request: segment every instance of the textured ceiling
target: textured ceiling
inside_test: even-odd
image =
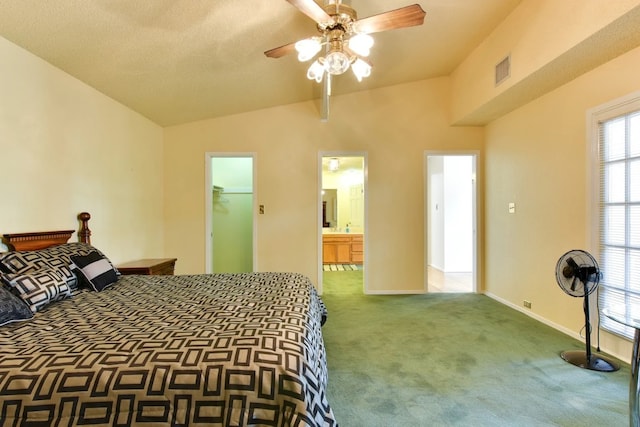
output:
[[[318,33],[314,22],[285,0],[164,0],[142,1],[120,0],[1,0],[0,5],[0,35],[163,126],[171,125],[319,98],[320,86],[306,79],[307,63],[299,63],[294,55],[278,59],[265,58],[263,51]],[[375,45],[369,58],[374,66],[371,77],[359,84],[350,72],[333,80],[333,94],[339,94],[447,75],[519,4],[521,0],[421,0],[420,4],[427,14],[424,25],[375,34]],[[412,4],[415,0],[353,0],[348,2],[362,18]]]

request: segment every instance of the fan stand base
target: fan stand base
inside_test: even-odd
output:
[[[616,371],[620,368],[617,364],[601,355],[593,352],[588,359],[587,355],[587,351],[565,351],[561,353],[561,357],[566,361],[581,368],[597,371],[606,372],[611,372]]]

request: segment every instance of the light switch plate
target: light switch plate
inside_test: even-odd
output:
[[[509,202],[508,207],[508,211],[510,214],[514,214],[516,210],[516,207],[514,202]]]

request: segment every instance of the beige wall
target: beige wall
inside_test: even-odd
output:
[[[555,263],[565,251],[576,248],[596,251],[590,245],[587,175],[588,171],[587,110],[640,89],[638,74],[640,67],[640,47],[493,122],[486,128],[486,171],[485,280],[487,292],[517,307],[521,307],[524,299],[531,301],[533,313],[577,336],[584,323],[581,299],[568,296],[557,286],[554,274]],[[603,347],[625,358],[631,354],[627,342],[603,333]],[[507,213],[507,204],[512,201],[517,204],[517,212],[514,216]]]
[[[161,256],[163,248],[162,222],[163,218],[163,163],[162,128],[4,39],[0,38],[0,149],[0,193],[2,197],[0,212],[0,233],[10,233],[78,228],[77,214],[82,211],[89,211],[94,216],[89,226],[93,229],[92,243],[102,249],[115,263],[145,256]]]
[[[265,205],[265,215],[258,215],[257,230],[258,252],[257,270],[299,271],[318,283],[318,156],[320,151],[355,151],[368,153],[368,191],[367,270],[370,292],[422,292],[424,283],[423,159],[425,150],[481,150],[483,132],[481,128],[450,127],[448,118],[449,78],[441,78],[331,98],[331,118],[326,124],[320,121],[316,103],[301,103],[172,127],[165,129],[165,254],[180,258],[176,268],[179,273],[200,273],[205,271],[205,152],[255,152],[258,174],[256,193],[259,203]]]

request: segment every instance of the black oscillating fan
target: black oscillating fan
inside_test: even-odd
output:
[[[597,371],[610,372],[620,369],[616,364],[600,355],[592,353],[590,336],[591,332],[589,308],[589,296],[598,286],[601,275],[597,262],[590,254],[582,250],[571,250],[562,255],[556,264],[556,280],[560,287],[569,295],[576,297],[583,297],[584,303],[586,346],[586,351],[563,351],[560,356],[566,361],[578,367]]]

